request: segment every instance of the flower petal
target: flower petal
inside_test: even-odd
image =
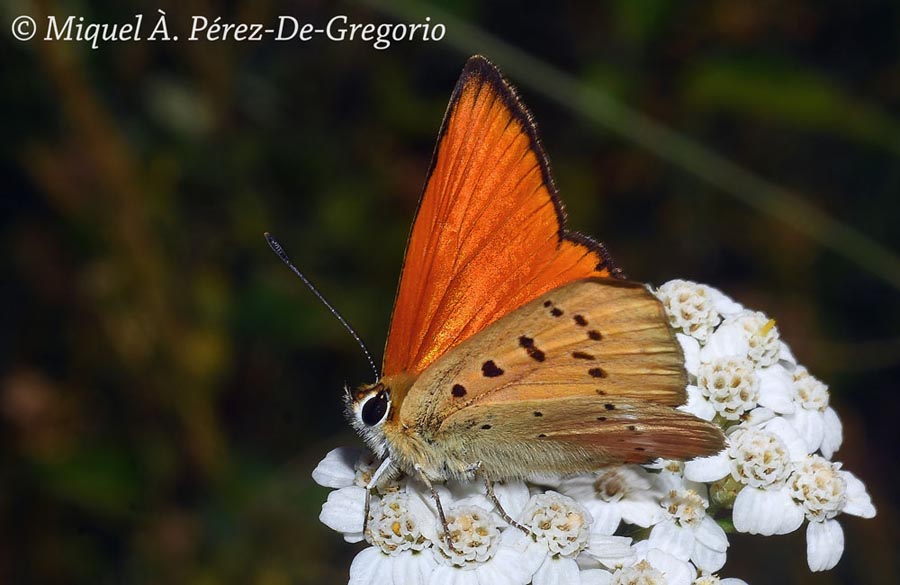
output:
[[[706,286],[707,292],[712,300],[714,309],[723,316],[728,316],[736,314],[743,311],[744,307],[739,303],[730,298],[719,290],[707,285]]]
[[[685,463],[684,474],[687,479],[698,482],[711,482],[716,481],[726,476],[730,471],[730,460],[726,450],[714,455],[700,458],[696,458]]]
[[[787,362],[791,366],[797,366],[797,361],[789,347],[784,341],[780,341],[779,355],[780,361]],[[789,367],[787,368],[790,370],[793,368]]]
[[[702,394],[699,388],[693,385],[688,385],[686,389],[687,393],[687,403],[677,408],[680,410],[694,415],[706,421],[712,421],[716,414],[716,409]]]
[[[407,515],[414,519],[417,525],[425,537],[433,542],[437,537],[438,530],[442,530],[440,524],[437,513],[429,506],[431,502],[430,494],[426,495],[415,490],[409,490],[407,502]]]
[[[876,510],[867,491],[863,482],[850,472],[841,470],[840,473],[845,482],[847,500],[841,512],[865,518],[873,518],[876,514]]]
[[[837,564],[841,557],[844,549],[844,533],[839,523],[833,519],[822,522],[810,522],[806,530],[807,546],[807,555],[808,565],[811,571],[822,571],[831,569]]]
[[[430,583],[445,585],[479,585],[479,571],[462,569],[453,566],[445,565],[439,565],[434,571],[431,576]],[[502,573],[498,571],[498,579],[496,582],[501,585],[506,585],[511,582],[504,579]]]
[[[717,330],[710,336],[705,345],[700,351],[699,357],[701,362],[708,363],[718,358],[735,357],[747,357],[750,350],[747,333],[738,322],[726,322],[719,326]]]
[[[327,501],[323,504],[319,519],[323,524],[336,531],[349,535],[358,534],[360,538],[357,541],[362,539],[362,534],[365,511],[365,489],[357,486],[351,486],[332,491],[328,496]]]
[[[689,560],[693,549],[695,539],[692,529],[679,526],[672,520],[665,520],[652,528],[648,541],[650,548],[654,548],[662,550],[683,561]]]
[[[820,449],[822,453],[827,459],[831,459],[832,455],[840,448],[843,439],[842,424],[833,408],[827,407],[823,414],[824,432]]]
[[[533,585],[569,585],[580,581],[578,564],[572,559],[548,557],[533,576]]]
[[[431,549],[427,549],[416,554],[409,552],[392,557],[392,576],[394,584],[407,585],[425,585],[436,568],[437,564]]]
[[[725,552],[729,545],[726,534],[722,527],[710,516],[705,516],[699,525],[695,530],[695,536],[696,540],[712,550],[720,552]]]
[[[785,488],[764,490],[747,486],[736,496],[733,508],[733,520],[735,528],[738,532],[763,535],[786,534],[799,528],[803,521],[804,515],[801,507],[794,502]]]
[[[594,499],[580,502],[590,513],[593,518],[593,522],[590,528],[591,532],[606,535],[612,535],[618,527],[622,519],[622,515],[620,511],[621,501],[617,503],[612,503]]]
[[[628,537],[616,536],[609,536],[591,533],[589,537],[588,546],[585,552],[605,566],[612,568],[631,564],[635,553],[631,545],[632,539]]]
[[[787,448],[792,461],[798,461],[804,459],[809,451],[806,442],[793,426],[786,420],[782,417],[776,417],[760,426],[767,431],[776,434],[784,443]]]
[[[781,414],[792,413],[795,408],[793,401],[793,376],[782,365],[776,364],[769,367],[756,369],[759,380],[759,404]]]
[[[677,333],[676,337],[682,348],[684,359],[684,363],[686,371],[691,374],[696,375],[700,362],[700,348],[698,340],[688,335],[681,333]]]
[[[664,517],[664,512],[656,501],[648,497],[646,500],[620,500],[618,504],[618,508],[621,513],[621,518],[629,523],[646,528],[660,521]]]
[[[505,562],[514,566],[513,574],[519,575],[523,583],[528,582],[532,576],[538,569],[547,555],[546,547],[534,541],[531,537],[516,529],[506,529],[501,536],[501,544],[493,559],[498,559],[501,564]]]
[[[812,453],[818,449],[822,443],[824,432],[824,420],[822,412],[801,408],[797,408],[794,413],[783,416],[798,432],[804,440],[806,444],[808,453]]]
[[[343,488],[353,485],[355,478],[355,463],[361,454],[363,450],[344,447],[331,450],[312,472],[312,477],[316,483],[323,487],[336,488]]]
[[[494,484],[494,491],[501,505],[507,514],[512,518],[518,517],[528,502],[531,496],[527,485],[523,481],[509,480],[510,481]]]
[[[770,409],[763,407],[757,407],[746,414],[744,418],[746,426],[759,426],[777,416],[775,412]]]
[[[646,560],[655,568],[664,574],[667,585],[689,585],[693,579],[694,575],[694,571],[688,563],[680,560],[665,552],[655,548],[651,548],[647,553]]]
[[[611,573],[601,569],[589,569],[585,570],[582,570],[580,574],[580,585],[609,585],[612,579]]]
[[[349,585],[390,585],[394,583],[392,576],[390,557],[386,556],[378,549],[374,547],[369,547],[357,554],[350,566]]]
[[[705,546],[697,540],[691,555],[691,560],[698,569],[709,572],[716,572],[724,566],[727,557],[726,552],[714,550]]]

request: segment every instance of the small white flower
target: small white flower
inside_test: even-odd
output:
[[[807,529],[807,560],[811,571],[827,570],[834,567],[841,558],[844,547],[844,534],[835,517],[842,512],[868,517],[874,516],[875,510],[863,485],[855,476],[840,469],[840,464],[831,462],[820,456],[810,455],[798,464],[788,483],[790,494],[799,503],[809,522]]]
[[[757,428],[744,428],[738,430],[730,436],[731,442],[728,452],[731,457],[731,473],[735,479],[748,486],[757,488],[780,484],[787,478],[791,470],[791,457],[787,446],[783,440],[775,433]]]
[[[606,566],[621,564],[632,556],[629,538],[591,534],[592,517],[587,509],[570,497],[554,492],[548,492],[533,496],[520,517],[523,524],[528,527],[534,540],[545,549],[545,557],[533,578],[534,585],[546,585],[577,582],[579,567],[575,559],[583,551]]]
[[[803,520],[803,512],[790,496],[785,484],[793,468],[793,463],[805,455],[805,443],[781,417],[769,420],[765,427],[746,426],[742,424],[729,434],[727,449],[717,455],[693,460],[685,463],[685,477],[693,481],[714,482],[730,474],[734,480],[744,485],[734,501],[733,519],[736,530],[753,534],[771,535],[788,533],[799,528]]]
[[[531,531],[535,539],[547,547],[550,554],[573,558],[587,546],[590,526],[593,520],[589,512],[573,499],[555,492],[547,492],[532,497],[522,514],[521,520]]]
[[[419,498],[404,492],[389,493],[372,505],[369,513],[367,538],[370,542],[382,550],[385,554],[394,555],[406,551],[421,551],[431,546],[431,542],[435,539],[436,518]]]
[[[446,510],[447,531],[455,550],[451,549],[445,538],[439,538],[437,546],[449,564],[459,567],[483,563],[491,559],[499,545],[502,525],[500,519],[492,512],[479,506],[467,505],[460,505]]]
[[[366,495],[365,487],[379,464],[372,455],[360,449],[339,448],[330,451],[314,470],[312,474],[314,480],[324,487],[338,488],[329,494],[320,514],[320,521],[334,530],[341,533],[347,542],[353,543],[362,541],[364,537],[362,532]],[[399,489],[398,482],[387,482],[382,491],[395,491]]]
[[[590,513],[594,520],[591,531],[601,534],[612,535],[623,521],[643,527],[648,527],[658,521],[663,515],[658,503],[658,494],[647,471],[636,465],[624,465],[622,466],[611,466],[594,473],[577,475],[564,479],[559,486],[559,491],[579,501]]]
[[[656,295],[662,303],[671,324],[674,328],[679,329],[701,341],[705,341],[715,326],[720,322],[721,318],[715,306],[717,298],[711,288],[697,283],[683,280],[671,280],[658,288]]]
[[[425,585],[438,564],[430,549],[434,536],[435,518],[421,500],[404,492],[395,492],[373,502],[368,519],[367,539],[373,546],[361,552],[351,564],[351,581],[354,585],[391,583],[407,585]]]
[[[831,462],[819,456],[808,456],[798,464],[788,483],[788,487],[792,497],[801,503],[806,516],[811,522],[816,521],[820,522],[831,519],[838,515],[846,503],[846,483],[840,472],[840,464]]]
[[[829,459],[842,443],[842,426],[834,410],[829,405],[830,398],[827,386],[809,373],[804,367],[798,366],[792,374],[792,400],[795,406],[794,412],[784,417],[799,433],[806,441],[809,454],[819,450]]]
[[[745,485],[735,499],[733,510],[734,528],[740,532],[768,535],[789,533],[799,528],[803,520],[803,512],[791,498],[785,483],[793,468],[793,462],[803,456],[805,444],[781,418],[775,418],[768,422],[764,428],[750,427],[741,430],[730,437],[733,441],[729,451],[732,461],[732,477]]]
[[[717,571],[724,565],[728,543],[724,530],[706,513],[708,502],[695,491],[690,489],[673,489],[664,496],[660,503],[667,514],[667,518],[653,527],[648,540],[649,546],[662,550],[683,561],[692,561],[698,568],[711,572]]]
[[[448,525],[451,525],[451,537],[458,552],[454,552],[439,540],[437,544],[440,552],[435,555],[439,563],[432,576],[431,583],[451,583],[455,585],[476,585],[495,582],[499,585],[523,585],[530,582],[545,556],[539,546],[518,530],[508,529],[501,532],[499,518],[477,506],[461,506],[450,509],[447,514]]]
[[[708,363],[700,364],[697,375],[697,386],[702,396],[708,401],[715,411],[726,420],[736,421],[746,412],[756,407],[759,396],[759,383],[752,361],[743,357],[727,357],[715,359]]]
[[[725,319],[710,337],[700,353],[701,362],[709,362],[718,357],[742,356],[747,357],[759,367],[767,367],[779,362],[781,346],[779,333],[774,320],[759,312],[743,311]]]

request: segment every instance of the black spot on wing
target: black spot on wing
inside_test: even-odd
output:
[[[582,326],[582,327],[587,325],[587,321],[582,315],[578,314],[577,314],[573,316],[573,319],[577,325]]]
[[[604,378],[608,375],[606,371],[602,368],[598,367],[595,367],[588,370],[588,374],[592,377],[599,378]]]
[[[487,424],[481,426],[481,429],[486,430],[488,430],[492,428],[491,425]]]
[[[526,336],[521,336],[519,339],[520,346],[525,349],[529,356],[533,359],[539,362],[543,362],[546,357],[544,352],[535,346],[534,340]]]
[[[545,300],[543,304],[544,307],[547,308],[551,307],[553,304],[553,302],[549,300]]]
[[[556,307],[555,307],[550,310],[550,314],[555,317],[559,317],[563,315],[565,313],[560,309]]]
[[[461,397],[465,396],[467,392],[464,386],[458,384],[454,384],[451,390],[451,394],[455,397]]]
[[[593,340],[598,341],[602,339],[602,335],[599,331],[595,330],[591,330],[589,331],[588,332],[588,337]]]
[[[535,417],[542,417],[543,415],[543,413],[538,411],[536,411],[533,413]]]
[[[488,360],[482,364],[482,370],[483,376],[488,377],[497,377],[503,375],[504,371],[496,365],[493,360]]]
[[[579,351],[576,351],[571,354],[574,359],[587,360],[595,360],[595,356],[588,353]]]

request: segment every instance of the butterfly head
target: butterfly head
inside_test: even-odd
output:
[[[362,386],[355,390],[347,388],[345,396],[346,415],[351,424],[373,450],[380,456],[384,455],[385,446],[383,424],[390,417],[392,407],[391,396],[391,390],[380,381],[374,384]]]

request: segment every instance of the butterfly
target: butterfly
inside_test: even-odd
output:
[[[564,228],[565,214],[530,113],[497,68],[482,56],[473,56],[465,65],[446,111],[407,246],[379,380],[346,393],[347,418],[371,449],[384,461],[369,486],[398,471],[431,482],[479,477],[491,482],[544,473],[581,473],[613,464],[642,463],[657,458],[686,459],[713,454],[723,449],[724,439],[719,427],[676,409],[686,401],[686,378],[682,352],[659,301],[643,284],[627,280],[600,243]]]

